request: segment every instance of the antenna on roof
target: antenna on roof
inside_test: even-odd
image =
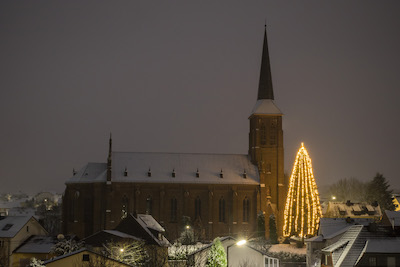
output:
[[[200,175],[199,173],[199,169],[197,167],[196,176],[198,179]]]
[[[221,168],[220,174],[220,178],[223,178],[223,170]]]
[[[149,166],[148,174],[147,172],[148,177],[151,177],[151,170]]]

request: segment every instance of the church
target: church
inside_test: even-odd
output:
[[[63,200],[63,230],[65,234],[74,234],[81,238],[86,237],[100,230],[113,229],[129,214],[150,214],[165,228],[167,238],[171,240],[177,239],[187,226],[192,227],[201,240],[211,240],[218,236],[235,236],[251,238],[258,235],[258,216],[262,213],[265,217],[265,236],[269,235],[269,216],[275,215],[278,235],[282,237],[284,208],[288,182],[284,174],[284,156],[282,122],[282,113],[274,102],[273,90],[266,29],[265,28],[257,99],[249,117],[249,145],[248,154],[207,154],[185,153],[142,153],[113,151],[111,135],[109,142],[109,153],[105,163],[89,163],[67,180]]]

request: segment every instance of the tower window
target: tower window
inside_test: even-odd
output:
[[[260,137],[260,141],[261,145],[266,145],[266,128],[264,124],[261,125]]]
[[[195,219],[200,218],[201,218],[201,199],[197,196],[196,200],[195,201]]]
[[[219,201],[219,222],[225,222],[225,201],[223,197],[221,197]]]

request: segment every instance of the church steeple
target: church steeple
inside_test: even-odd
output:
[[[258,95],[257,100],[264,99],[269,99],[274,100],[273,88],[272,84],[271,69],[269,55],[267,37],[266,26],[265,24],[264,37],[263,48],[261,65],[260,74],[258,93]]]

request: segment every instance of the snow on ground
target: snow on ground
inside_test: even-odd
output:
[[[286,252],[298,254],[303,255],[307,254],[306,253],[306,249],[305,247],[301,248],[297,248],[296,245],[288,244],[275,244],[277,245],[272,245],[268,251],[269,252],[277,253],[280,252]]]

